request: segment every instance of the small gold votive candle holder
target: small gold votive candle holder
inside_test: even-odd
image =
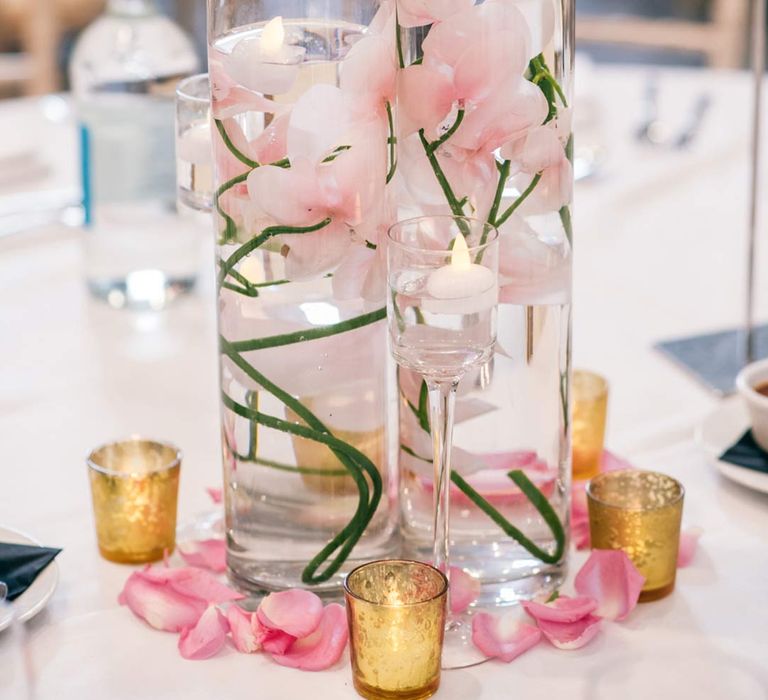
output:
[[[350,636],[350,647],[354,686],[362,697],[376,700],[415,700],[432,696],[439,686],[448,583],[443,573],[428,564],[406,560],[385,560],[364,564],[348,574],[344,585]]]
[[[572,383],[573,415],[572,426],[572,464],[573,478],[581,480],[589,479],[599,473],[604,442],[606,423],[608,395],[608,383],[601,375],[580,369],[573,372]]]
[[[646,580],[640,596],[640,602],[656,600],[668,595],[674,589],[684,496],[684,488],[676,479],[657,472],[629,469],[603,473],[592,479],[587,487],[591,543],[593,549],[621,549],[626,553]]]
[[[166,551],[170,554],[175,546],[177,500],[181,459],[181,452],[172,445],[139,438],[110,443],[93,450],[88,456],[87,461],[99,550],[102,556],[111,561],[123,563],[144,563],[161,559]]]

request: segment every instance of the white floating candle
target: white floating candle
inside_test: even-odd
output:
[[[497,277],[490,268],[471,262],[466,241],[462,235],[458,235],[455,240],[450,264],[434,270],[427,279],[426,290],[431,298],[424,303],[425,310],[437,313],[475,313],[493,306],[497,301]]]

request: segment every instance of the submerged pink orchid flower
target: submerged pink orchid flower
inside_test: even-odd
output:
[[[646,578],[639,572],[625,552],[620,550],[593,550],[587,561],[577,574],[574,581],[575,590],[581,595],[595,599],[599,603],[594,615],[611,620],[623,620],[636,606]]]
[[[190,541],[177,544],[177,550],[181,556],[188,565],[208,569],[217,573],[221,573],[225,572],[227,567],[226,558],[227,549],[225,540],[218,538],[213,538],[202,540]]]
[[[517,611],[511,611],[500,616],[496,616],[489,613],[479,612],[472,616],[472,639],[475,646],[488,657],[497,658],[506,662],[510,662],[537,644],[541,638],[541,632],[538,627],[521,621]]]
[[[182,657],[191,660],[201,660],[210,658],[218,653],[226,643],[226,636],[229,630],[229,623],[215,605],[210,605],[199,619],[194,627],[183,629],[179,638],[178,647]]]
[[[472,6],[475,0],[397,0],[397,13],[398,23],[403,27],[416,27],[438,22]]]
[[[278,664],[308,671],[318,671],[326,669],[332,666],[340,659],[348,639],[348,629],[346,613],[343,607],[332,602],[324,608],[319,623],[311,634],[298,639],[283,653],[273,653],[272,657]]]
[[[481,590],[481,581],[459,567],[452,566],[450,569],[450,606],[452,614],[460,614],[466,611],[472,603],[476,601],[480,594]]]

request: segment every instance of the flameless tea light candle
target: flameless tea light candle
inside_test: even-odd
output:
[[[666,596],[674,589],[684,494],[683,486],[671,477],[657,472],[629,469],[602,473],[591,480],[587,487],[591,542],[593,549],[620,549],[626,552],[646,580],[639,601],[652,601]]]
[[[424,309],[436,313],[473,313],[495,305],[498,296],[497,277],[492,270],[485,266],[472,262],[467,243],[462,235],[456,235],[451,253],[450,263],[431,272],[427,280],[426,290],[432,299],[425,300]]]
[[[345,579],[345,594],[350,635],[350,646],[354,685],[359,694],[369,699],[414,700],[431,696],[439,687],[448,582],[442,573],[428,564],[406,560],[373,561],[354,569]]]
[[[181,452],[172,445],[136,438],[107,444],[92,451],[87,458],[99,550],[102,556],[111,561],[126,563],[142,563],[161,559],[165,552],[172,553],[175,543],[177,501],[181,456]]]

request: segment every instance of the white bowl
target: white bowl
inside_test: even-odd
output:
[[[738,391],[745,403],[749,412],[753,436],[762,449],[768,451],[768,397],[757,392],[754,387],[768,382],[768,358],[750,364],[743,368],[736,378],[736,386]]]

